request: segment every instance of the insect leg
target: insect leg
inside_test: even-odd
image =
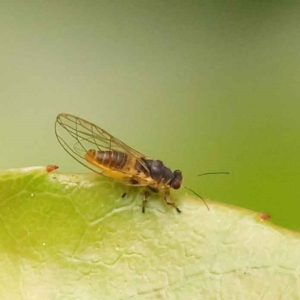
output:
[[[122,193],[121,198],[125,198],[127,195],[129,191],[128,187],[126,187],[124,192]]]
[[[170,195],[169,191],[166,191],[164,196],[164,200],[167,205],[170,205],[174,207],[178,213],[181,213],[181,210],[177,207],[175,203],[173,202],[168,201],[169,195]]]
[[[130,178],[128,182],[129,185],[134,185],[138,184],[138,181],[133,178]],[[124,198],[126,197],[129,191],[128,185],[127,184],[126,190],[127,191],[123,193],[121,197]]]
[[[145,207],[149,197],[150,193],[147,191],[145,191],[144,196],[144,198],[142,202],[142,212],[145,213]]]

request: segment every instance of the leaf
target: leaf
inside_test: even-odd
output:
[[[147,205],[145,215],[141,211],[142,189],[129,188],[127,197],[121,197],[127,188],[97,175],[73,175],[49,173],[42,167],[30,168],[0,172],[0,275],[0,299],[300,299],[299,278],[300,246],[299,234],[277,227],[266,221],[258,213],[214,202],[208,202],[209,212],[200,200],[186,195],[177,196],[172,192],[172,196],[182,211],[181,215],[161,200],[161,195],[152,195]]]

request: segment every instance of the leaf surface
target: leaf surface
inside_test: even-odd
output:
[[[0,299],[300,299],[299,271],[300,259],[300,241],[299,234],[276,226],[264,220],[260,213],[209,201],[209,212],[201,200],[188,195],[172,193],[172,197],[183,212],[179,214],[163,202],[161,195],[152,195],[143,215],[141,211],[143,189],[125,187],[112,181],[93,174],[72,174],[48,173],[44,166],[0,172]],[[129,193],[126,198],[120,196],[125,192]]]

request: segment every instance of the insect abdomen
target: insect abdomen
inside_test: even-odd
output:
[[[85,157],[87,161],[93,164],[96,164],[100,166],[103,166],[108,168],[121,170],[126,164],[127,162],[127,154],[123,152],[115,151],[102,151],[90,150],[86,153]]]

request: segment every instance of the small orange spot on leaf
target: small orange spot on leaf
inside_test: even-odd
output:
[[[46,171],[50,173],[51,172],[59,168],[57,165],[49,165],[46,167]]]
[[[262,220],[266,220],[272,217],[271,216],[271,215],[266,213],[262,213],[259,215]]]

